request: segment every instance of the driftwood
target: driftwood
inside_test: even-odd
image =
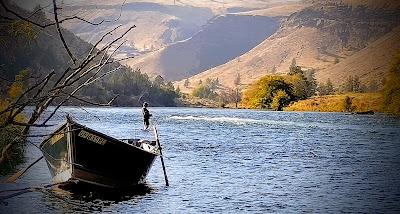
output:
[[[28,170],[38,162],[42,159],[43,159],[43,156],[42,156],[36,160],[28,166],[26,168],[22,169],[13,175],[8,178],[5,182],[8,183],[12,183],[14,182],[20,177]]]

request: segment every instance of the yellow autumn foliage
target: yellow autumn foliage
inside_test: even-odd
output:
[[[351,102],[351,110],[357,112],[364,112],[368,111],[381,112],[384,110],[382,105],[384,98],[381,93],[346,93],[348,94],[333,95],[329,95],[313,97],[305,100],[301,100],[290,105],[283,110],[288,111],[307,111],[330,112],[347,112],[348,108],[346,105],[346,98],[350,98]]]
[[[28,70],[24,69],[19,74],[15,76],[15,80],[11,85],[8,91],[8,95],[11,100],[14,100],[19,97],[23,93],[25,89],[25,85],[27,84],[27,78],[29,74]]]
[[[400,53],[398,53],[394,58],[393,63],[388,76],[387,75],[387,80],[384,87],[383,93],[384,99],[385,97],[384,104],[384,111],[388,113],[399,115],[400,115]]]
[[[285,82],[284,77],[280,76],[265,76],[260,79],[253,84],[245,91],[241,104],[245,108],[271,108],[271,103],[273,100],[274,96],[278,94],[283,98],[290,100],[290,97],[292,97],[292,93],[290,84]],[[281,96],[283,92],[285,92],[285,96]],[[277,91],[281,91],[279,94]]]

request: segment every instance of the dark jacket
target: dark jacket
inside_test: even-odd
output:
[[[149,110],[145,107],[143,107],[142,110],[143,116],[145,120],[147,120],[152,116],[149,112]]]

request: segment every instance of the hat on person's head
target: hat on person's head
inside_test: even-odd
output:
[[[143,104],[144,107],[147,107],[148,105],[147,101],[146,103],[145,101]]]

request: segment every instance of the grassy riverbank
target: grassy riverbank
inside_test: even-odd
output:
[[[12,151],[7,154],[8,158],[7,159],[0,167],[0,175],[5,175],[9,173],[13,170],[14,170],[16,166],[22,163],[24,159],[24,149],[25,147],[23,143],[22,144],[23,140],[22,138],[21,140],[17,141],[12,150]],[[0,129],[0,151],[2,151],[4,147],[15,139],[19,139],[21,135],[22,131],[21,127],[14,126],[12,125],[8,125],[7,127],[3,128]]]
[[[350,112],[348,111],[357,112],[364,112],[368,111],[381,112],[383,111],[383,106],[384,98],[381,93],[346,93],[348,94],[331,95],[311,97],[311,98],[305,100],[301,100],[290,105],[283,110],[288,111],[306,111],[329,112]]]
[[[22,132],[22,127],[9,124],[0,129],[0,152],[2,152],[5,147],[11,142],[16,141],[16,142],[11,150],[5,154],[7,157],[5,162],[0,165],[0,176],[5,175],[9,173],[14,170],[16,166],[22,163],[24,159],[24,138],[21,138]],[[0,115],[0,126],[6,123],[5,119],[7,114]],[[5,109],[8,104],[7,102],[0,100],[0,110]],[[16,119],[16,120],[20,122],[25,122],[25,117],[19,114]]]

